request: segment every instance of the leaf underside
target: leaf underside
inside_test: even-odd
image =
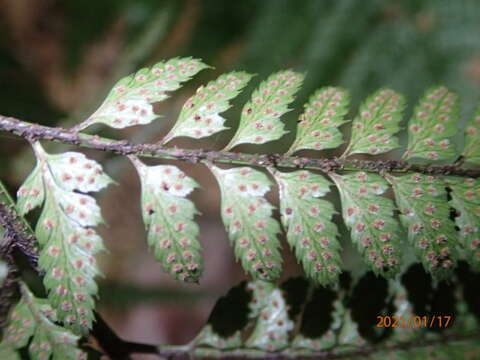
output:
[[[51,304],[57,311],[60,320],[77,333],[85,333],[91,326],[93,318],[94,296],[97,292],[97,286],[94,280],[99,271],[93,256],[103,248],[102,238],[91,228],[103,222],[99,208],[94,198],[85,193],[98,191],[107,186],[111,181],[96,162],[88,159],[81,153],[71,152],[55,155],[47,154],[39,143],[34,143],[34,148],[37,159],[37,166],[18,191],[18,211],[23,215],[35,208],[43,205],[41,214],[38,220],[35,232],[40,246],[39,267],[45,271],[44,282]]]
[[[288,243],[295,251],[296,257],[302,264],[305,272],[309,278],[318,283],[323,285],[336,282],[340,270],[340,246],[337,240],[338,234],[337,226],[330,220],[335,212],[332,204],[326,200],[318,199],[328,193],[330,184],[323,176],[306,171],[298,171],[286,173],[275,171],[273,175],[279,186],[281,218],[282,223],[286,230]]]
[[[364,172],[357,172],[344,175],[330,174],[330,176],[336,184],[341,196],[343,220],[350,230],[352,240],[357,246],[365,261],[375,273],[388,277],[396,275],[399,269],[401,254],[400,236],[401,232],[398,222],[393,216],[394,206],[392,201],[382,195],[388,190],[388,184],[382,177],[376,174],[368,174]]]
[[[400,218],[401,222],[408,231],[409,242],[414,246],[417,256],[426,270],[439,279],[447,277],[456,263],[457,258],[456,247],[458,243],[454,223],[450,219],[450,210],[444,183],[439,179],[434,177],[416,173],[412,175],[405,175],[396,177],[392,176],[387,177],[393,189],[398,207],[401,213]]]
[[[284,114],[289,111],[288,105],[294,100],[294,94],[298,91],[303,80],[303,75],[289,70],[274,73],[266,80],[261,83],[257,89],[253,92],[251,100],[244,105],[238,129],[230,142],[224,150],[229,150],[240,144],[261,144],[278,139],[286,133],[283,123],[280,122],[280,117]]]
[[[451,198],[450,203],[453,208],[457,211],[457,215],[455,221],[459,229],[459,234],[463,247],[466,259],[476,271],[480,271],[480,180],[469,178],[447,177],[446,181],[451,191]]]
[[[465,162],[477,165],[480,165],[480,105],[476,111],[474,116],[467,126],[465,130],[465,145],[464,150],[462,154],[465,159]]]
[[[237,96],[250,80],[253,75],[243,72],[231,72],[220,76],[215,80],[210,82],[205,86],[198,88],[196,94],[189,98],[184,105],[177,121],[174,126],[164,139],[163,144],[177,137],[183,136],[197,139],[210,136],[228,128],[224,126],[225,119],[219,114],[229,109],[230,105],[229,101]]]
[[[0,347],[8,348],[9,346],[14,355],[13,349],[19,349],[28,345],[29,354],[31,359],[76,360],[82,360],[87,359],[86,353],[77,348],[77,343],[80,337],[72,333],[59,325],[55,324],[57,320],[55,311],[46,300],[37,298],[24,286],[22,287],[24,295],[16,306],[12,310],[10,317],[10,322],[6,330],[6,335]],[[5,357],[4,359],[13,359],[16,357]]]
[[[214,175],[220,187],[221,193],[221,215],[230,239],[235,249],[236,258],[240,260],[244,269],[255,279],[274,280],[281,274],[281,257],[279,251],[279,242],[276,235],[281,231],[278,222],[272,218],[272,211],[273,207],[263,196],[270,190],[271,182],[263,172],[246,167],[233,168],[225,170],[212,165],[208,165]]]
[[[427,90],[415,109],[413,118],[410,120],[408,130],[408,145],[407,150],[404,155],[404,159],[417,158],[431,160],[443,160],[452,158],[456,152],[454,145],[451,143],[449,137],[453,136],[457,131],[457,126],[459,119],[459,109],[457,96],[446,88],[442,86]]]
[[[197,282],[203,270],[202,258],[200,253],[201,247],[197,239],[199,231],[198,225],[192,220],[197,212],[193,203],[185,197],[199,185],[175,166],[165,165],[147,166],[135,158],[134,162],[142,183],[142,213],[146,228],[149,247],[153,249],[156,258],[162,265],[165,271],[172,275],[175,279],[188,282]]]
[[[287,153],[292,154],[300,150],[305,149],[320,150],[334,148],[338,147],[344,142],[342,134],[338,128],[347,121],[344,117],[348,111],[349,97],[347,91],[340,88],[326,87],[318,90],[310,97],[309,101],[305,106],[305,110],[299,119],[298,128],[295,140]]]
[[[176,90],[181,87],[182,83],[189,80],[200,71],[209,67],[199,60],[196,59],[190,58],[174,58],[165,62],[160,62],[150,68],[144,68],[135,73],[128,76],[117,82],[100,107],[87,120],[85,124],[87,126],[96,123],[102,123],[114,128],[123,128],[135,125],[142,125],[150,123],[158,116],[154,114],[152,103],[162,101],[168,98],[168,92]]]
[[[374,155],[384,153],[399,147],[398,139],[395,135],[400,129],[399,124],[402,119],[402,112],[405,105],[404,98],[400,95],[392,90],[388,89],[382,89],[377,91],[367,98],[365,102],[361,105],[358,116],[354,120],[352,124],[352,133],[349,146],[347,152],[344,156],[360,153],[365,153]]]
[[[18,192],[18,209],[21,216],[40,206],[42,209],[35,231],[40,246],[39,267],[45,273],[43,281],[48,293],[49,313],[58,316],[58,323],[64,323],[68,330],[58,327],[54,317],[42,313],[47,303],[30,295],[19,303],[17,311],[29,325],[23,329],[13,318],[14,331],[18,345],[0,344],[0,351],[14,357],[12,349],[33,339],[29,350],[38,358],[73,358],[84,355],[73,349],[79,335],[85,335],[92,326],[94,302],[97,286],[94,278],[99,272],[94,255],[103,249],[102,240],[93,228],[103,222],[96,200],[87,193],[99,191],[112,182],[97,163],[76,152],[48,155],[37,141],[33,147],[38,163]],[[326,171],[340,192],[343,219],[364,261],[376,275],[391,278],[399,273],[403,248],[401,223],[408,233],[408,240],[425,269],[437,279],[448,278],[461,253],[475,270],[480,271],[480,183],[478,179],[414,174],[399,176],[352,171],[346,165],[341,174]],[[247,347],[270,351],[281,350],[289,346],[289,333],[295,324],[287,317],[289,309],[281,289],[270,283],[280,277],[282,262],[279,239],[280,227],[272,214],[274,207],[264,198],[272,184],[264,173],[249,167],[240,167],[225,170],[210,164],[207,155],[206,162],[218,182],[221,192],[221,215],[237,259],[256,282],[249,285],[256,301],[251,303],[251,316],[258,319],[247,338],[238,331],[225,338],[220,336],[212,326],[204,329],[202,343],[225,349],[240,346],[244,339]],[[199,185],[174,165],[147,166],[131,155],[142,183],[142,214],[147,233],[148,244],[165,271],[179,281],[198,282],[203,270],[198,226],[194,220],[197,210],[187,196]],[[330,202],[322,198],[328,193],[331,183],[322,176],[309,171],[282,172],[268,168],[279,186],[281,222],[286,231],[287,240],[308,277],[317,285],[331,285],[338,281],[341,270],[340,247],[337,227],[332,220],[335,210]],[[115,128],[151,123],[156,117],[152,104],[161,101],[197,73],[208,66],[194,58],[175,58],[141,70],[119,81],[96,112],[77,128],[82,129],[94,123],[102,123]],[[305,76],[290,69],[273,74],[260,84],[243,108],[237,131],[224,150],[230,150],[240,144],[262,144],[279,139],[287,132],[280,118],[288,112]],[[459,116],[457,96],[443,86],[428,90],[420,101],[408,126],[408,145],[403,159],[452,160],[457,152],[449,140],[457,131]],[[163,145],[176,137],[204,138],[227,129],[222,113],[230,108],[230,103],[247,85],[253,75],[243,72],[229,72],[202,86],[185,102],[176,123],[163,140]],[[340,160],[354,154],[378,155],[399,147],[397,134],[405,105],[404,97],[389,89],[379,89],[363,102],[352,124],[350,141]],[[311,96],[299,120],[297,134],[287,156],[302,150],[336,149],[344,142],[339,127],[347,122],[349,95],[345,89],[324,86]],[[298,348],[320,348],[336,345],[352,345],[351,339],[358,338],[358,329],[344,305],[345,298],[338,297],[333,305],[344,323],[341,328],[332,323],[322,338],[312,339],[302,333],[293,340]],[[467,164],[480,165],[480,107],[465,130],[465,148],[456,165]],[[48,333],[66,332],[66,344],[59,344]],[[396,218],[394,202],[387,197],[391,187],[400,213],[400,223]]]

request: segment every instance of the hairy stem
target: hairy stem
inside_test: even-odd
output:
[[[118,141],[93,135],[81,134],[68,129],[49,127],[30,123],[9,117],[0,116],[0,131],[6,131],[31,141],[36,140],[45,140],[116,153],[124,155],[134,155],[142,157],[150,157],[192,162],[206,161],[217,163],[266,167],[320,170],[325,172],[348,171],[388,172],[393,173],[417,172],[428,174],[467,176],[476,178],[480,176],[480,170],[466,169],[453,165],[418,165],[410,164],[404,161],[388,160],[365,160],[330,158],[312,158],[292,156],[281,154],[251,154],[199,149],[181,149],[176,147],[170,148],[157,144],[133,144],[126,141]]]

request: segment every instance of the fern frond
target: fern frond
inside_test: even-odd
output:
[[[400,238],[401,230],[397,220],[393,218],[394,208],[393,201],[381,195],[388,191],[388,183],[380,176],[376,174],[368,174],[364,172],[358,172],[342,175],[330,173],[329,175],[335,183],[340,193],[342,205],[342,211],[344,222],[351,231],[352,240],[357,246],[365,261],[375,273],[387,277],[391,277],[397,274],[400,268],[401,251]]]
[[[76,127],[77,131],[96,123],[102,123],[114,128],[123,128],[135,125],[139,125],[148,124],[158,117],[153,111],[152,103],[162,101],[168,98],[168,92],[176,90],[181,87],[181,84],[189,79],[200,71],[209,67],[199,60],[190,57],[186,58],[174,58],[165,62],[160,62],[150,68],[144,68],[122,79],[115,84],[100,107],[83,123]]]
[[[286,173],[277,171],[272,171],[274,177],[279,186],[281,218],[283,225],[287,232],[287,239],[290,245],[295,251],[296,257],[302,264],[305,272],[310,279],[322,285],[334,283],[337,279],[340,271],[340,246],[337,239],[338,235],[337,226],[330,220],[335,212],[332,204],[326,200],[318,199],[327,193],[331,184],[323,176],[306,171],[298,171]]]
[[[457,243],[454,223],[449,218],[450,212],[444,183],[436,177],[419,174],[396,176],[387,175],[386,178],[392,186],[397,204],[401,213],[400,218],[401,222],[408,231],[408,239],[415,249],[418,257],[426,270],[439,279],[442,279],[449,275],[456,264],[457,256]]]
[[[92,228],[103,221],[99,209],[94,198],[85,193],[101,190],[112,182],[95,161],[89,160],[81,153],[71,152],[55,155],[47,154],[38,141],[32,145],[37,159],[37,166],[18,191],[18,208],[21,215],[25,214],[34,208],[44,205],[36,227],[36,235],[41,248],[39,262],[40,268],[45,271],[44,284],[49,292],[49,300],[58,313],[60,321],[65,322],[67,327],[78,333],[84,333],[91,327],[94,303],[93,296],[98,292],[94,278],[98,271],[93,255],[103,249],[102,240]]]
[[[455,219],[456,224],[459,228],[459,236],[463,244],[466,259],[476,271],[480,271],[480,180],[470,178],[446,177],[446,182],[451,191],[451,197],[450,204],[457,212],[457,216]]]
[[[305,149],[320,150],[339,147],[343,142],[343,138],[341,133],[338,128],[347,121],[344,117],[348,111],[349,97],[347,91],[341,88],[327,87],[318,90],[310,97],[309,101],[305,106],[305,110],[299,120],[296,137],[287,154],[292,154],[300,150]]]
[[[263,172],[246,167],[235,168],[223,170],[211,164],[207,165],[214,175],[219,185],[221,192],[221,215],[230,239],[234,246],[236,258],[240,260],[245,271],[249,273],[254,279],[273,280],[279,277],[281,270],[281,257],[279,251],[279,242],[276,235],[281,231],[278,222],[272,218],[272,211],[273,207],[263,196],[270,190],[271,182]]]
[[[375,155],[387,152],[399,146],[397,137],[395,135],[400,129],[399,124],[402,119],[402,113],[405,103],[403,96],[389,89],[382,89],[369,96],[361,106],[358,116],[353,120],[350,142],[342,157],[346,157],[353,154],[362,153],[371,154]]]
[[[87,354],[77,348],[77,344],[80,337],[76,335],[56,324],[57,319],[56,312],[46,300],[35,297],[25,285],[21,283],[22,298],[10,314],[10,322],[6,330],[6,335],[0,347],[10,351],[10,354],[14,353],[13,349],[19,349],[29,344],[29,354],[32,359],[46,359],[61,360],[65,359],[74,360],[87,360]],[[10,356],[1,359],[12,359]]]
[[[238,145],[247,143],[254,144],[261,144],[281,138],[286,132],[283,125],[280,121],[280,117],[284,114],[289,111],[288,106],[294,99],[294,95],[299,89],[304,77],[303,75],[289,70],[285,70],[271,75],[267,80],[263,81],[257,89],[253,92],[251,100],[245,104],[243,108],[239,126],[234,136],[224,150],[230,150]]]
[[[177,121],[171,130],[161,142],[166,143],[175,138],[182,136],[194,138],[201,138],[210,136],[228,128],[224,126],[225,119],[219,115],[230,108],[230,100],[236,97],[251,79],[252,75],[244,72],[233,72],[221,75],[218,79],[210,82],[206,85],[198,88],[196,94],[189,98],[184,105]]]
[[[465,132],[465,145],[464,150],[462,154],[465,160],[465,162],[477,165],[480,165],[480,107],[478,107],[474,116],[467,126]]]
[[[415,109],[413,118],[410,120],[408,130],[408,146],[406,151],[402,157],[406,160],[413,158],[418,158],[430,160],[444,160],[452,158],[456,152],[453,144],[451,144],[449,137],[453,136],[457,131],[457,125],[459,118],[458,100],[456,95],[443,86],[427,90]]]
[[[293,329],[294,324],[289,317],[285,300],[281,291],[277,286],[272,283],[263,281],[249,282],[249,287],[253,293],[252,301],[250,304],[251,308],[251,312],[250,316],[258,319],[252,333],[245,343],[248,348],[256,348],[268,351],[277,351],[287,347],[289,343],[289,332]]]
[[[153,250],[156,258],[162,265],[165,270],[178,280],[189,282],[197,282],[203,270],[203,265],[200,252],[201,248],[198,238],[198,225],[192,220],[197,212],[193,203],[185,197],[199,185],[175,166],[165,165],[147,166],[135,157],[131,157],[139,175],[142,185],[142,213],[148,235],[148,243]]]

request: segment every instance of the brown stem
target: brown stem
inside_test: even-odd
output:
[[[297,169],[303,168],[327,172],[332,171],[357,171],[401,173],[410,172],[418,172],[426,174],[467,176],[476,178],[480,176],[480,169],[466,169],[452,165],[413,165],[404,161],[388,160],[347,160],[335,158],[311,158],[292,156],[281,154],[255,154],[237,153],[224,151],[180,149],[175,147],[170,148],[157,144],[133,144],[126,141],[117,141],[101,137],[78,133],[61,128],[55,128],[33,124],[13,118],[0,116],[0,131],[6,131],[29,140],[47,140],[126,155],[136,155],[142,157],[151,157],[192,162],[207,161],[216,163]]]

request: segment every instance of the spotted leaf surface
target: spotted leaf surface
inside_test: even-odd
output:
[[[465,130],[465,145],[464,150],[462,154],[464,157],[466,162],[473,164],[480,165],[480,107],[479,105],[473,118],[467,126]]]
[[[272,283],[261,281],[249,283],[250,288],[253,292],[253,300],[250,305],[252,317],[257,317],[256,325],[251,335],[247,340],[245,346],[260,349],[267,351],[275,351],[283,349],[289,345],[289,333],[294,327],[294,323],[288,316],[288,310],[286,302],[281,290]]]
[[[256,144],[261,144],[278,139],[286,133],[284,126],[280,119],[282,115],[289,111],[288,105],[294,100],[294,95],[299,89],[302,83],[304,76],[289,70],[278,72],[270,76],[267,80],[263,81],[260,85],[253,93],[251,100],[247,102],[243,108],[240,123],[237,131],[225,150],[229,150],[238,145],[247,143]]]
[[[0,342],[0,357],[1,359],[14,360],[21,360],[20,356],[16,350],[5,341]]]
[[[344,155],[345,156],[360,153],[365,153],[374,155],[384,153],[399,147],[398,140],[395,135],[400,129],[399,124],[402,119],[402,114],[405,104],[404,98],[399,94],[389,89],[382,89],[377,91],[367,98],[365,102],[361,105],[359,113],[353,122],[350,143]]]
[[[124,78],[117,82],[100,107],[87,120],[82,127],[82,129],[94,123],[102,123],[115,128],[124,128],[130,126],[142,124],[147,124],[157,118],[153,111],[152,103],[163,101],[168,97],[168,92],[176,90],[181,87],[182,83],[188,80],[200,71],[208,67],[199,60],[191,58],[175,58],[164,62],[160,62],[150,68],[144,68],[135,73]]]
[[[273,175],[279,186],[281,217],[282,223],[287,231],[287,239],[290,245],[295,251],[296,257],[302,264],[306,275],[317,283],[324,285],[335,282],[340,271],[340,246],[337,240],[338,232],[336,225],[332,223],[331,219],[335,211],[331,203],[320,198],[329,192],[330,183],[323,176],[306,171],[298,171],[286,173],[275,171]]]
[[[170,132],[166,136],[162,142],[165,143],[176,137],[182,136],[194,138],[201,138],[209,136],[228,128],[224,126],[225,119],[219,114],[229,109],[230,105],[229,101],[237,96],[250,80],[252,75],[242,72],[232,72],[230,73],[221,75],[218,79],[210,82],[205,86],[198,88],[196,94],[189,98],[184,105],[176,123]]]
[[[78,333],[85,332],[90,328],[93,317],[94,295],[98,292],[94,277],[99,272],[93,255],[103,249],[102,240],[92,228],[102,222],[100,210],[94,198],[86,194],[106,187],[111,181],[96,162],[88,159],[81,153],[71,152],[55,155],[46,153],[38,142],[33,145],[37,161],[35,169],[18,191],[18,209],[22,215],[39,206],[43,206],[36,228],[36,235],[40,246],[39,267],[45,271],[44,282],[51,303],[55,308],[61,321],[65,322],[66,326]]]
[[[305,110],[299,119],[298,128],[295,140],[287,153],[291,154],[303,149],[319,150],[339,147],[343,142],[343,138],[342,134],[338,128],[348,120],[344,118],[348,111],[349,97],[347,91],[340,88],[326,87],[318,90],[310,97],[309,101],[305,106]]]
[[[142,213],[147,232],[148,244],[153,249],[156,259],[161,263],[164,270],[178,280],[190,282],[197,282],[201,274],[203,267],[200,251],[201,247],[197,239],[199,231],[198,225],[192,220],[197,212],[193,203],[185,197],[199,185],[175,166],[165,165],[147,166],[136,158],[132,158],[142,183]]]
[[[281,257],[278,249],[280,245],[276,235],[280,232],[279,224],[271,217],[273,206],[263,197],[270,189],[271,183],[265,174],[259,171],[246,167],[235,168],[224,170],[209,164],[211,170],[219,184],[221,192],[221,211],[222,219],[235,249],[236,258],[240,260],[244,269],[256,279],[273,280],[279,277],[281,269]]]
[[[449,219],[450,211],[444,184],[437,178],[420,174],[398,176],[386,176],[392,186],[397,204],[401,213],[400,219],[404,227],[408,229],[408,239],[415,248],[418,257],[426,270],[440,279],[446,277],[451,271],[457,259],[456,248],[457,243],[454,223]]]
[[[457,96],[446,88],[442,86],[428,90],[415,108],[413,118],[410,120],[408,130],[408,145],[407,150],[404,155],[404,159],[417,158],[432,160],[443,160],[452,158],[456,152],[454,146],[450,142],[449,137],[455,135],[459,119],[458,108],[458,101]]]
[[[398,273],[401,254],[399,240],[400,226],[393,216],[394,206],[392,201],[382,195],[388,188],[387,182],[377,174],[368,174],[364,172],[357,172],[345,175],[330,174],[340,193],[342,205],[342,211],[344,222],[351,231],[351,238],[363,256],[365,261],[373,271],[386,277],[391,277]]]
[[[53,310],[46,300],[37,298],[22,283],[22,298],[12,311],[9,318],[9,324],[6,330],[4,342],[14,348],[18,349],[28,345],[30,359],[44,360],[49,359],[58,360],[69,359],[74,360],[87,359],[86,353],[77,348],[79,337],[62,327],[55,324],[57,320],[55,310]]]
[[[450,204],[457,212],[456,223],[459,228],[459,236],[463,243],[463,247],[466,258],[472,267],[478,271],[480,268],[480,179],[449,177],[446,180],[451,190],[450,194],[451,198]]]

